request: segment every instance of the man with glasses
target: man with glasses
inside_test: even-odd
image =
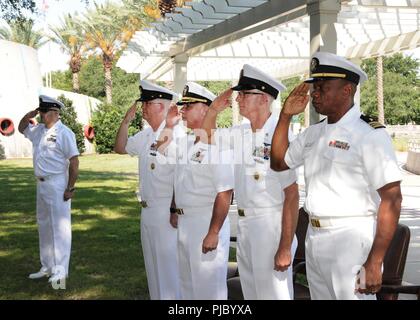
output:
[[[178,254],[180,266],[181,292],[181,299],[227,300],[227,286],[226,282],[229,251],[230,225],[227,216],[229,209],[233,186],[233,170],[230,150],[220,151],[201,140],[207,136],[201,128],[203,120],[215,95],[205,88],[193,82],[188,82],[185,86],[182,99],[178,104],[183,106],[179,114],[176,106],[171,107],[166,122],[166,128],[160,137],[159,151],[177,159],[175,178],[175,196],[176,210],[178,214]],[[187,137],[172,140],[172,133],[173,127],[181,118],[192,132]]]
[[[242,290],[245,299],[293,299],[292,271],[291,267],[297,243],[294,233],[297,221],[298,203],[298,188],[296,183],[297,177],[295,171],[291,170],[281,173],[277,173],[270,169],[270,158],[271,140],[278,117],[271,113],[270,108],[280,92],[286,88],[281,83],[256,68],[245,64],[241,72],[238,85],[222,93],[211,105],[203,125],[215,145],[220,144],[234,149],[235,196],[238,204],[238,235],[237,258]],[[214,130],[217,115],[229,105],[232,90],[238,91],[237,99],[240,114],[249,120],[249,122],[229,129]]]
[[[48,282],[64,284],[68,273],[71,250],[71,201],[73,197],[78,173],[79,162],[78,157],[79,153],[74,133],[60,121],[59,112],[65,107],[61,102],[49,97],[43,95],[39,96],[39,107],[27,113],[21,120],[18,128],[21,133],[33,143],[33,160],[34,170],[37,181],[37,222],[38,226],[41,268],[38,272],[29,275],[29,279],[37,279],[45,277],[50,277]],[[35,117],[39,112],[42,123],[35,125],[30,124],[30,119]]]
[[[151,300],[171,300],[180,298],[177,252],[176,214],[170,210],[173,194],[174,164],[168,163],[167,159],[157,152],[157,139],[165,124],[165,118],[171,102],[176,94],[170,90],[147,81],[143,80],[140,83],[141,96],[128,110],[120,126],[115,142],[114,151],[120,154],[128,154],[139,157],[139,185],[140,203],[142,208],[141,215],[141,240],[150,296]],[[137,110],[137,101],[142,102],[142,117],[151,126],[128,138],[128,129],[131,122],[135,119]],[[176,136],[183,135],[183,130],[177,125],[174,130]]]

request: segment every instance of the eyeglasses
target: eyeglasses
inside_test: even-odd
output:
[[[146,101],[144,101],[143,104],[143,106],[149,106],[155,104],[162,104],[160,102]]]
[[[238,94],[238,96],[242,98],[246,96],[247,95],[261,95],[264,93],[254,92],[249,92],[243,91],[239,91]]]

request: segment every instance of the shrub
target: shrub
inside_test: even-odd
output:
[[[98,153],[109,153],[113,151],[116,136],[121,123],[124,116],[127,111],[118,106],[106,104],[101,104],[93,114],[92,123],[95,129],[95,137],[96,149]],[[133,135],[138,132],[141,128],[142,123],[140,114],[138,113],[135,120],[130,124],[129,131],[129,136]]]
[[[73,100],[67,99],[64,95],[60,95],[57,99],[62,102],[65,106],[65,110],[60,113],[60,118],[63,124],[70,128],[69,129],[73,131],[76,137],[76,141],[78,149],[81,155],[85,150],[84,138],[83,131],[83,126],[77,120],[77,114],[73,106]]]
[[[5,153],[5,151],[3,146],[0,141],[0,160],[4,160],[6,158]]]

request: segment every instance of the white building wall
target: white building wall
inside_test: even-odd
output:
[[[15,134],[6,137],[0,134],[0,142],[5,150],[6,158],[27,157],[32,156],[32,147],[30,141],[20,134],[17,129],[20,119],[29,111],[37,108],[39,102],[38,95],[38,91],[42,84],[42,78],[37,57],[37,51],[30,47],[9,41],[0,40],[0,118],[9,118],[13,121],[15,128]]]
[[[18,132],[18,125],[21,118],[28,112],[37,108],[39,103],[39,94],[44,94],[56,98],[62,94],[73,101],[73,105],[77,114],[79,122],[84,126],[90,123],[91,114],[96,108],[100,101],[94,98],[70,92],[49,88],[42,87],[42,77],[40,69],[36,50],[30,47],[10,41],[0,40],[0,118],[8,118],[12,120],[14,124],[15,130],[14,134],[9,136],[4,136],[0,134],[0,143],[4,148],[6,158],[32,157],[32,147],[31,142]],[[94,144],[85,139],[86,153],[95,153]]]

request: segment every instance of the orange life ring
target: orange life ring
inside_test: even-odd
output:
[[[90,125],[85,125],[84,130],[84,136],[89,140],[93,140],[95,135],[94,129],[92,125],[88,124]]]
[[[14,124],[12,120],[8,118],[0,118],[0,133],[5,136],[9,136],[14,134],[15,129]]]

